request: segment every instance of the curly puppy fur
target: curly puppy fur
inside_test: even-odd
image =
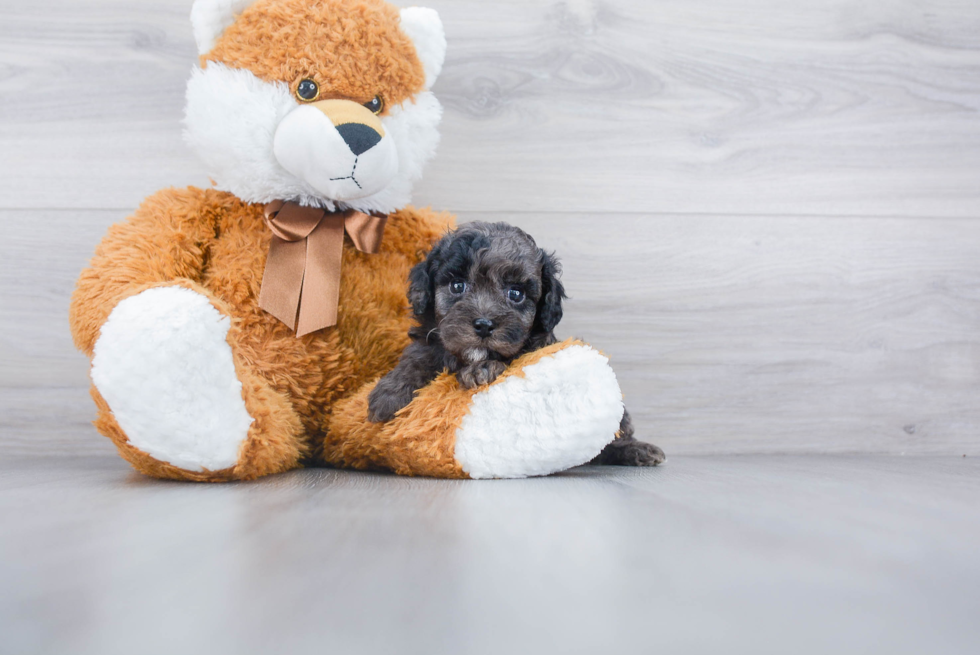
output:
[[[554,329],[562,317],[565,291],[559,278],[561,270],[558,258],[538,247],[532,237],[520,229],[505,223],[473,222],[448,233],[434,247],[425,261],[412,268],[408,295],[418,324],[409,331],[411,341],[394,370],[382,378],[368,397],[369,419],[373,422],[388,422],[442,371],[454,373],[461,387],[469,389],[492,383],[516,357],[555,343]],[[630,415],[625,411],[617,437],[593,463],[642,466],[659,464],[666,458],[658,447],[635,440]]]

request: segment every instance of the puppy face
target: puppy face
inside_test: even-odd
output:
[[[427,259],[412,270],[409,297],[424,331],[437,331],[444,348],[462,362],[473,363],[488,359],[509,359],[528,347],[538,347],[553,338],[553,330],[562,316],[561,302],[565,292],[558,278],[560,272],[557,260],[537,246],[531,237],[518,228],[502,223],[470,223],[447,235],[434,248]]]
[[[445,38],[436,12],[420,8],[398,9],[381,0],[196,0],[191,14],[201,55],[201,68],[195,70],[188,85],[185,138],[204,160],[217,187],[252,203],[284,200],[331,209],[352,208],[367,212],[391,213],[409,203],[412,187],[437,145],[441,107],[429,89],[440,71],[445,53]]]

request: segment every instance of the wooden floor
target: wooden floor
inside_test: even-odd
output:
[[[93,428],[87,361],[72,348],[66,310],[75,279],[105,231],[157,188],[209,182],[180,135],[184,86],[195,59],[188,0],[0,0],[0,462],[0,653],[230,652],[447,653],[585,652],[980,653],[980,516],[980,73],[980,3],[975,0],[676,1],[654,0],[436,0],[451,46],[436,92],[446,108],[442,146],[416,193],[416,203],[457,212],[462,220],[506,220],[523,227],[563,259],[569,300],[559,336],[579,335],[610,354],[641,437],[663,446],[671,461],[656,471],[585,469],[542,480],[486,483],[439,482],[330,471],[305,471],[244,485],[192,486],[153,482],[134,475]]]
[[[657,470],[582,468],[555,477],[520,481],[446,482],[327,470],[298,471],[249,484],[193,485],[152,481],[131,472],[117,459],[28,460],[0,466],[0,653],[206,653],[613,653],[975,654],[980,646],[980,458],[809,456],[676,457]]]

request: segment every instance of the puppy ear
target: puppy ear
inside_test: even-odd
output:
[[[432,282],[429,272],[429,262],[428,259],[411,268],[409,279],[410,284],[408,294],[408,298],[412,306],[413,312],[416,316],[421,316],[427,312],[432,302]]]
[[[413,309],[413,313],[417,316],[421,316],[430,311],[434,312],[434,281],[433,277],[443,258],[444,253],[454,237],[451,233],[444,236],[436,243],[423,261],[412,268],[409,274],[409,285],[408,297]]]
[[[537,308],[537,313],[535,319],[534,331],[542,334],[549,335],[560,321],[563,315],[562,302],[567,297],[563,286],[560,280],[561,268],[559,261],[554,255],[548,253],[542,249],[540,251],[542,258],[542,293]]]

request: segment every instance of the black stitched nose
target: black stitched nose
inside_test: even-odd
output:
[[[336,127],[336,128],[353,153],[358,156],[372,148],[380,142],[382,138],[379,133],[372,128],[366,125],[358,123],[347,123]]]
[[[476,332],[481,338],[485,338],[489,336],[496,326],[492,321],[485,318],[479,318],[473,321],[473,326]]]

